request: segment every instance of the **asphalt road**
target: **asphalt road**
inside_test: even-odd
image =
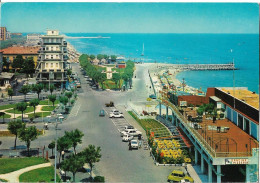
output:
[[[80,93],[78,95],[78,99],[73,114],[65,121],[59,125],[58,136],[62,136],[66,130],[69,131],[77,128],[85,134],[83,138],[83,143],[77,146],[77,153],[90,144],[101,147],[101,151],[102,157],[100,162],[96,163],[94,171],[95,174],[105,176],[106,182],[166,182],[168,174],[172,171],[174,167],[159,167],[154,164],[148,150],[143,150],[143,149],[128,151],[128,144],[121,141],[121,138],[117,128],[108,116],[103,117],[99,117],[99,110],[105,108],[105,102],[112,100],[115,100],[115,104],[123,109],[122,105],[126,104],[130,97],[133,97],[137,94],[133,91],[125,92],[121,92],[95,91],[90,88],[80,73],[78,66],[73,64],[73,68],[74,72],[78,73],[81,80],[81,84],[82,88]],[[49,143],[53,140],[55,135],[54,126],[50,125],[50,129],[46,131],[46,135],[40,136],[37,140],[33,141],[31,147],[47,147]],[[14,142],[14,137],[0,139],[3,141],[1,148],[10,148]],[[78,173],[76,176],[76,181],[81,181],[89,176],[84,173]],[[139,84],[142,85],[141,77],[143,73],[137,73]],[[24,142],[19,142],[18,140],[17,145],[24,145]],[[139,125],[135,124],[133,125],[136,126],[141,130]],[[135,123],[132,119],[130,123]],[[142,95],[146,95],[145,91]]]

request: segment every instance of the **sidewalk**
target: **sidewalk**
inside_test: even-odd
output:
[[[8,181],[9,182],[19,182],[19,176],[24,173],[35,169],[47,167],[51,166],[51,163],[43,163],[45,164],[41,164],[28,167],[12,172],[5,174],[0,174],[0,179],[4,179]]]

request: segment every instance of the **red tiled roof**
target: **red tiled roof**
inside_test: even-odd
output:
[[[19,54],[23,55],[24,54],[36,54],[38,55],[37,51],[41,48],[37,46],[33,47],[29,46],[26,47],[22,46],[18,47],[20,46],[16,46],[14,47],[10,47],[0,50],[0,52],[3,52],[3,54],[15,54],[15,55]]]

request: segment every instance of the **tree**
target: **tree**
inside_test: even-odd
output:
[[[103,55],[104,59],[108,60],[106,59],[108,59],[108,55],[105,54]]]
[[[129,79],[129,76],[125,73],[123,73],[122,78],[125,82],[126,87],[127,87],[127,83]]]
[[[61,136],[63,137],[58,138],[57,143],[57,150],[58,150],[60,154],[59,159],[59,163],[60,165],[60,160],[62,151],[68,150],[72,145],[72,143],[70,139],[66,136]]]
[[[98,54],[97,57],[97,59],[101,61],[104,57],[104,55],[100,54]]]
[[[93,61],[96,57],[94,56],[96,55],[91,54],[89,58]]]
[[[62,103],[65,107],[67,105],[68,101],[68,97],[66,96],[60,96],[59,99],[60,103]]]
[[[15,120],[17,121],[12,121],[8,123],[8,129],[14,136],[15,134],[15,138],[14,149],[16,149],[16,145],[17,137],[18,136],[20,131],[21,131],[21,129],[25,127],[24,122],[23,124],[21,120]]]
[[[10,100],[10,97],[12,101],[12,97],[14,94],[14,92],[12,88],[8,88],[8,92],[7,90],[8,94]]]
[[[72,70],[70,69],[67,70],[67,74],[69,77],[72,73]]]
[[[2,115],[3,119],[3,124],[4,122],[4,118],[6,113],[4,112],[0,112],[0,118]]]
[[[27,78],[28,81],[28,76],[32,77],[32,74],[35,73],[35,64],[33,58],[34,57],[29,57],[25,59],[23,65],[22,71],[26,74]]]
[[[36,85],[32,85],[32,91],[36,92],[38,96],[38,100],[39,98],[39,96],[41,92],[44,87],[43,84],[34,84]]]
[[[21,89],[20,88],[19,92],[24,94],[25,98],[26,101],[26,94],[30,92],[31,90],[31,86],[29,85],[23,85]]]
[[[39,99],[32,99],[31,101],[30,99],[29,105],[33,107],[34,109],[34,118],[35,116],[35,112],[36,106],[38,106],[40,102]]]
[[[113,73],[112,78],[113,82],[114,81],[116,85],[116,87],[118,87],[118,83],[120,80],[120,75],[117,73]]]
[[[70,98],[72,97],[72,92],[66,92],[65,95],[69,100],[70,102]]]
[[[37,139],[37,130],[35,126],[29,126],[31,127],[23,128],[21,129],[20,132],[19,136],[20,140],[25,142],[26,143],[28,156],[30,155],[29,152],[30,146],[32,141],[36,139]]]
[[[20,102],[22,103],[17,103],[15,108],[19,111],[23,112],[22,113],[22,122],[23,120],[23,114],[24,112],[27,108],[27,103],[25,102]]]
[[[48,148],[52,150],[52,158],[53,156],[53,150],[55,147],[55,141],[52,141],[48,146]]]
[[[70,156],[65,160],[62,162],[61,166],[64,171],[68,171],[72,172],[73,176],[73,182],[75,182],[75,176],[78,171],[83,167],[84,163],[84,158],[81,156],[77,155],[74,155]]]
[[[6,57],[3,57],[3,66],[2,64],[3,71],[5,67],[5,70],[9,72],[9,67],[10,63],[8,62],[7,61]]]
[[[65,131],[65,136],[69,138],[71,140],[73,148],[74,148],[74,153],[76,156],[76,147],[77,145],[82,143],[82,138],[84,135],[80,130],[76,129],[73,131],[69,131],[71,132]]]
[[[53,84],[51,84],[49,89],[52,96],[53,90],[54,92],[55,86]]]
[[[111,61],[114,62],[116,61],[117,56],[113,55],[111,55]]]
[[[99,147],[97,147],[97,150],[94,145],[90,145],[86,148],[80,153],[79,154],[84,157],[85,163],[88,163],[90,167],[91,171],[91,178],[92,176],[92,170],[94,166],[94,163],[99,162],[102,155],[100,154],[101,150],[101,148]]]
[[[56,100],[56,95],[50,95],[49,94],[48,99],[52,102],[53,106],[53,108]]]
[[[106,82],[106,74],[100,73],[99,72],[97,79],[99,83],[100,82],[103,90],[104,88],[104,84],[103,84],[105,80]]]
[[[15,59],[13,60],[12,67],[13,68],[15,69],[15,73],[17,69],[23,68],[24,60],[22,56],[23,55],[17,55]]]

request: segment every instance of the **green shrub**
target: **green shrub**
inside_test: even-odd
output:
[[[97,182],[105,182],[105,177],[103,176],[98,176],[94,177],[94,180],[92,181]]]

